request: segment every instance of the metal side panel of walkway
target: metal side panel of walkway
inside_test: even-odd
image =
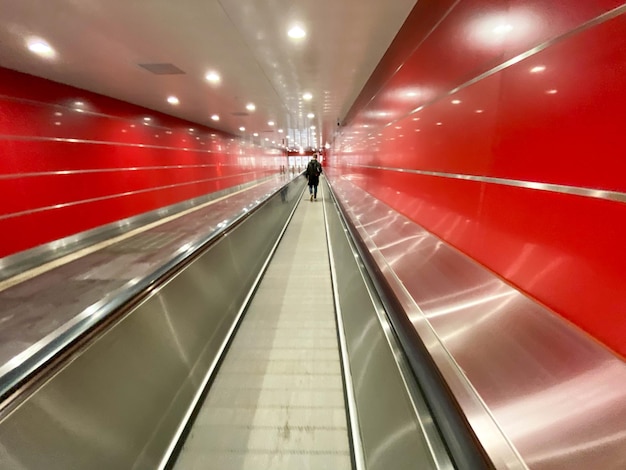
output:
[[[343,390],[321,193],[316,201],[310,202],[306,191],[240,326],[190,431],[174,466],[174,470],[203,469],[350,469],[351,463]]]

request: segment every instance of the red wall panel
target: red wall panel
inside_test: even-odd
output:
[[[419,2],[403,27],[420,31],[401,31],[352,110],[329,159],[331,176],[345,176],[583,329],[621,355],[626,355],[626,255],[621,247],[626,227],[626,142],[623,137],[626,102],[626,35],[626,4],[622,1],[580,2],[525,1],[514,2],[462,1],[426,23],[416,13],[434,7],[431,2]],[[556,185],[539,190],[529,187],[535,182]],[[415,44],[397,44],[398,40],[413,37]],[[610,195],[597,190],[615,191]]]
[[[0,207],[0,257],[9,255],[102,225],[233,186],[259,179],[278,171],[281,154],[271,150],[246,147],[217,131],[129,104],[39,78],[0,68],[0,192],[4,199]]]

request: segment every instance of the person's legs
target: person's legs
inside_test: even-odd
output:
[[[315,187],[311,184],[309,184],[309,186],[310,200],[312,201],[314,197],[313,194],[313,187]]]
[[[317,191],[318,185],[316,185],[318,184],[314,185],[314,199],[316,199],[317,195]]]

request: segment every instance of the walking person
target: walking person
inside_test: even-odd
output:
[[[322,167],[318,160],[318,155],[314,154],[312,158],[309,162],[305,171],[305,175],[308,179],[308,184],[310,195],[310,201],[316,200],[318,184],[319,184],[319,177],[322,172]]]

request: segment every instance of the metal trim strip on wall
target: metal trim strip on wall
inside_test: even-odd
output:
[[[210,164],[188,165],[169,165],[157,166],[135,167],[106,168],[94,169],[59,170],[25,173],[16,173],[0,175],[0,180],[16,179],[33,177],[52,176],[84,174],[108,173],[129,171],[160,170],[183,169],[193,169],[219,167],[237,167],[241,166],[233,163],[227,163],[223,164]]]
[[[536,182],[503,178],[473,175],[408,169],[378,166],[360,165],[348,165],[353,167],[373,169],[387,171],[391,171],[452,179],[456,179],[495,184],[521,188],[538,190],[586,197],[612,201],[626,203],[626,193],[617,191],[588,188],[557,184]]]
[[[0,135],[0,140],[17,140],[37,142],[49,142],[72,143],[102,145],[109,145],[122,147],[143,148],[163,150],[190,151],[200,153],[223,153],[223,152],[207,149],[198,149],[187,147],[172,147],[149,144],[129,143],[125,142],[105,141],[83,139],[54,137],[43,137],[11,135]]]
[[[156,187],[134,191],[115,194],[94,198],[42,207],[14,213],[2,215],[0,215],[0,221],[41,212],[69,207],[84,204],[134,195],[155,191],[159,191],[179,187],[213,181],[223,180],[236,177],[256,174],[257,172],[247,172],[226,176],[193,181],[188,182]]]

